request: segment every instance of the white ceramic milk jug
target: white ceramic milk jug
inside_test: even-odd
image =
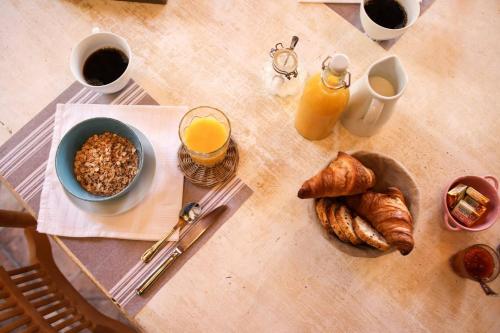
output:
[[[397,101],[403,93],[407,84],[408,78],[406,73],[398,57],[392,55],[381,59],[371,65],[365,74],[351,86],[350,90],[351,96],[346,111],[342,114],[341,122],[345,128],[355,135],[362,136],[371,136],[378,132],[384,124],[388,121],[392,114]],[[382,95],[376,91],[370,82],[370,77],[380,77],[388,81],[393,86],[394,94],[389,96]]]

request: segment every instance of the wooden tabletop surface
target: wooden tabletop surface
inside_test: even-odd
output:
[[[456,277],[448,266],[448,258],[458,250],[477,242],[495,245],[500,241],[500,222],[487,231],[476,233],[456,233],[443,229],[441,199],[445,185],[453,178],[466,174],[500,176],[500,101],[497,82],[500,71],[498,33],[500,29],[500,3],[495,0],[436,1],[404,36],[387,52],[323,4],[302,4],[289,0],[239,2],[198,0],[192,1],[169,0],[166,6],[110,1],[30,1],[4,0],[0,5],[0,120],[16,131],[73,81],[68,64],[70,48],[96,26],[127,38],[135,56],[131,75],[163,105],[214,105],[227,112],[240,147],[240,177],[255,191],[252,196],[152,299],[134,319],[146,332],[189,331],[287,332],[340,331],[455,331],[500,332],[499,299],[485,297],[477,284]],[[316,229],[311,202],[299,200],[296,193],[303,180],[313,174],[341,150],[360,150],[381,151],[404,164],[414,175],[421,193],[420,215],[415,232],[416,248],[407,258],[394,253],[377,258],[358,258],[339,251]],[[400,57],[409,75],[409,85],[392,118],[379,135],[368,138],[354,137],[339,124],[331,137],[319,142],[309,142],[296,133],[293,123],[298,97],[282,99],[267,95],[262,78],[262,68],[268,60],[268,51],[278,41],[287,42],[293,34],[301,37],[296,51],[309,72],[317,71],[323,58],[337,50],[349,54],[353,79],[359,78],[371,63],[387,54],[396,54]],[[500,290],[500,280],[491,284]]]

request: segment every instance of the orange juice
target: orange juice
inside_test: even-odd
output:
[[[207,166],[211,166],[216,164],[224,159],[226,153],[226,149],[222,149],[226,143],[228,138],[228,130],[224,125],[212,116],[208,116],[206,117],[202,117],[194,118],[184,132],[184,143],[190,151],[198,153],[199,154],[191,154],[191,156],[196,163]]]
[[[332,131],[335,124],[346,107],[349,99],[349,92],[348,85],[344,81],[344,77],[347,72],[347,57],[341,58],[342,62],[338,65],[337,53],[330,61],[329,65],[323,67],[323,71],[312,76],[308,80],[305,85],[297,113],[295,123],[295,127],[300,134],[307,139],[312,140],[320,140],[326,138]]]

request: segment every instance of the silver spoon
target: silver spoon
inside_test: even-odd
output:
[[[182,229],[186,224],[191,224],[199,217],[201,213],[201,209],[199,203],[195,202],[189,202],[182,208],[179,214],[180,219],[176,225],[170,231],[165,234],[152,246],[147,250],[144,253],[141,257],[141,260],[146,263],[148,263],[168,241],[168,240],[176,231]]]
[[[487,296],[500,296],[495,291],[490,288],[484,280],[478,280],[478,283],[479,281],[481,287]]]
[[[298,42],[299,38],[297,36],[293,36],[292,39],[289,49],[292,51],[293,51]],[[290,55],[290,53],[288,53],[284,63],[284,65],[285,67],[289,59]]]

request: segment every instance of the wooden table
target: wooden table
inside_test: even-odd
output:
[[[5,0],[0,4],[0,89],[0,118],[16,131],[73,81],[68,65],[69,49],[95,26],[120,34],[128,40],[135,55],[132,76],[162,104],[194,105],[205,104],[217,106],[228,113],[241,150],[239,175],[255,192],[239,211],[171,279],[133,319],[147,332],[186,331],[220,332],[225,331],[310,332],[315,331],[500,331],[498,299],[485,297],[477,284],[460,279],[451,272],[447,260],[454,252],[472,243],[483,242],[494,245],[499,241],[500,223],[481,233],[454,233],[443,229],[440,199],[445,185],[451,178],[465,174],[500,174],[500,134],[498,79],[500,73],[498,33],[500,29],[499,1],[437,1],[389,51],[400,56],[409,74],[410,83],[391,120],[379,135],[366,139],[352,136],[339,125],[330,137],[320,142],[307,142],[295,132],[293,120],[298,98],[276,99],[265,92],[261,74],[270,47],[295,35],[301,37],[297,50],[301,61],[311,71],[319,70],[321,59],[335,51],[344,51],[351,58],[353,79],[359,78],[369,64],[388,53],[324,5],[308,5],[286,0],[241,2],[187,1],[171,0],[164,6],[108,1],[25,1]],[[415,175],[422,195],[420,216],[415,233],[416,248],[407,258],[394,253],[375,259],[353,257],[339,251],[319,234],[310,201],[300,201],[295,194],[303,180],[317,171],[340,150],[378,150],[400,161]],[[491,286],[500,289],[497,281]]]

